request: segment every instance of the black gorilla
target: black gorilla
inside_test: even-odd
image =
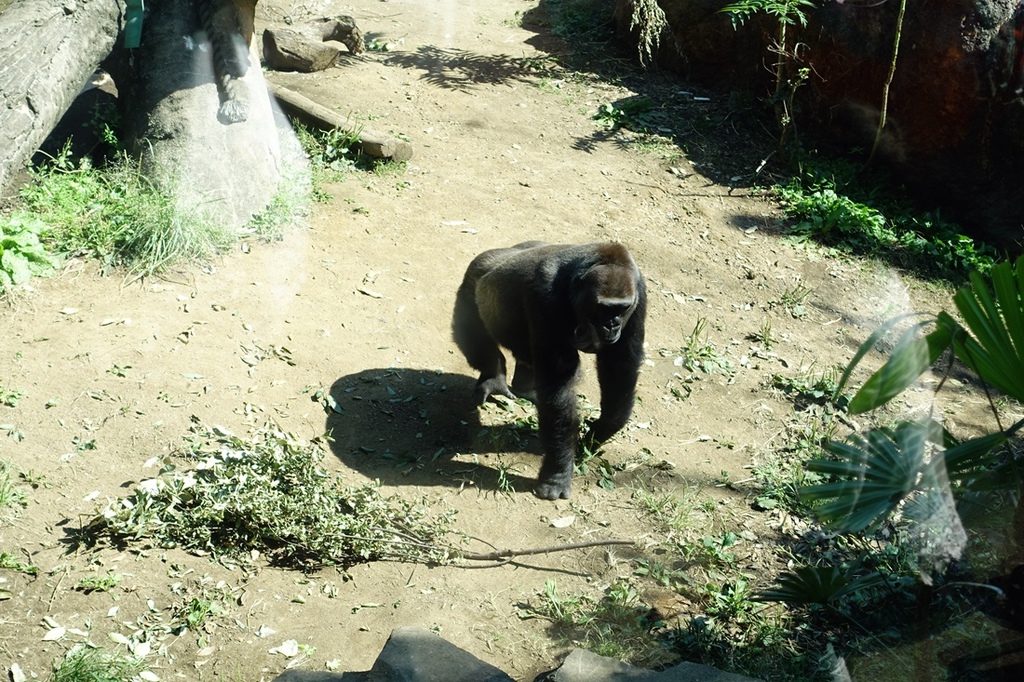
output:
[[[479,405],[495,394],[528,399],[536,403],[544,457],[535,494],[544,499],[569,498],[579,435],[575,385],[580,362],[579,351],[595,354],[601,394],[601,416],[590,426],[590,436],[597,444],[609,438],[627,423],[633,407],[637,380],[643,357],[646,293],[644,279],[626,248],[620,244],[551,245],[540,242],[527,242],[510,247],[486,251],[471,261],[456,297],[452,329],[454,340],[472,367],[481,373],[473,396]],[[517,362],[511,388],[507,385],[506,360],[499,345],[510,350]]]

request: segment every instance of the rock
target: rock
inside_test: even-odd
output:
[[[338,673],[319,671],[289,670],[275,678],[273,682],[369,682],[368,672],[352,672]]]
[[[423,628],[408,626],[394,630],[370,671],[340,673],[296,670],[286,671],[272,682],[515,682],[509,675]],[[685,662],[663,671],[657,672],[642,669],[580,649],[574,649],[558,669],[540,676],[537,680],[547,682],[759,682],[745,676],[722,672],[709,666]]]
[[[659,673],[651,681],[656,682],[759,682],[753,678],[721,671],[710,666],[689,662],[683,662],[675,666]]]
[[[657,672],[642,669],[580,649],[574,649],[558,669],[542,678],[546,682],[758,682],[751,678],[721,671],[709,666],[688,662],[684,662],[666,670]]]
[[[563,662],[560,667],[543,678],[547,682],[602,682],[606,681],[625,682],[650,682],[657,673],[635,667],[610,658],[603,657],[583,649],[574,649]]]
[[[337,673],[291,670],[275,678],[274,682],[515,682],[507,674],[423,628],[408,626],[394,630],[370,671]]]
[[[410,626],[395,629],[372,668],[367,679],[371,682],[515,682],[512,678],[499,669],[482,661],[471,654],[446,641],[427,629]]]

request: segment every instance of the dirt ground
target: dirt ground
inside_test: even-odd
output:
[[[742,567],[762,585],[779,569],[767,547],[779,514],[755,511],[743,486],[753,464],[779,444],[794,407],[765,382],[774,373],[798,377],[844,363],[879,320],[909,309],[935,309],[947,300],[889,271],[797,247],[781,238],[779,209],[747,188],[761,158],[717,96],[657,73],[659,104],[678,112],[678,128],[664,131],[686,150],[675,157],[667,145],[638,145],[628,131],[612,132],[593,116],[601,105],[636,93],[593,75],[554,77],[527,68],[560,49],[533,0],[353,0],[349,2],[259,3],[263,24],[314,15],[351,14],[374,45],[389,45],[323,73],[267,76],[376,129],[408,137],[416,154],[403,173],[359,174],[326,188],[334,199],[313,206],[308,226],[288,229],[282,242],[236,250],[209,267],[127,285],[86,262],[71,263],[59,276],[34,282],[0,304],[0,383],[25,395],[15,407],[0,407],[0,457],[31,478],[25,509],[1,519],[0,548],[40,567],[39,576],[0,571],[0,665],[47,677],[52,660],[84,638],[109,646],[164,617],[176,598],[171,585],[205,576],[234,588],[240,598],[210,632],[160,639],[146,659],[160,679],[269,681],[291,664],[311,669],[367,670],[395,626],[422,625],[523,681],[553,667],[567,650],[542,619],[520,619],[520,608],[554,578],[561,593],[596,593],[635,567],[628,559],[654,545],[656,532],[630,497],[636,487],[714,501],[735,527],[749,529],[738,549]],[[379,563],[310,575],[270,567],[247,574],[180,551],[68,551],[68,531],[153,472],[146,460],[178,450],[192,417],[242,433],[269,420],[307,440],[333,429],[331,467],[349,482],[378,478],[388,491],[427,496],[440,509],[458,509],[457,527],[498,547],[536,547],[599,538],[634,538],[637,549],[603,548],[549,554],[488,570]],[[478,413],[469,402],[475,377],[450,340],[450,313],[465,265],[481,250],[536,239],[554,242],[622,241],[630,248],[648,281],[647,356],[633,420],[605,449],[609,461],[626,469],[608,491],[592,475],[577,477],[571,501],[539,501],[528,492],[539,463],[536,441],[524,452],[498,452],[484,433],[501,410],[491,405]],[[689,383],[679,361],[684,340],[703,318],[708,340],[734,364],[735,376],[707,375]],[[83,577],[112,570],[126,576],[114,591],[86,594],[74,588]],[[965,393],[953,417],[970,433],[969,410],[985,399]],[[317,389],[330,389],[345,413],[328,415],[314,397]],[[771,353],[750,339],[768,322],[777,341]],[[296,657],[270,651],[288,639],[310,647]],[[580,390],[592,403],[599,398],[590,363]],[[511,471],[514,495],[498,490],[498,469]],[[800,291],[809,293],[799,313],[783,302]],[[55,625],[65,628],[63,637],[43,642]],[[576,522],[556,529],[551,521],[571,515]]]

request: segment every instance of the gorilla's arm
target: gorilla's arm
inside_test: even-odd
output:
[[[646,308],[646,292],[643,280],[638,278],[637,306],[624,328],[620,342],[604,346],[597,354],[597,370],[601,396],[601,416],[590,425],[590,438],[597,443],[603,442],[612,436],[626,424],[632,412],[639,373],[643,362]]]

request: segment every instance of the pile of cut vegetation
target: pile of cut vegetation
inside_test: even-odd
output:
[[[209,427],[194,419],[181,457],[194,465],[181,470],[172,462],[165,462],[157,477],[140,482],[130,496],[111,501],[83,528],[87,540],[165,548],[180,547],[197,554],[244,561],[259,555],[276,565],[308,570],[327,565],[349,566],[376,560],[442,564],[459,553],[449,542],[455,510],[433,515],[423,500],[414,501],[383,495],[377,482],[347,486],[323,467],[324,452],[321,441],[305,442],[268,424],[243,439],[217,426]]]

